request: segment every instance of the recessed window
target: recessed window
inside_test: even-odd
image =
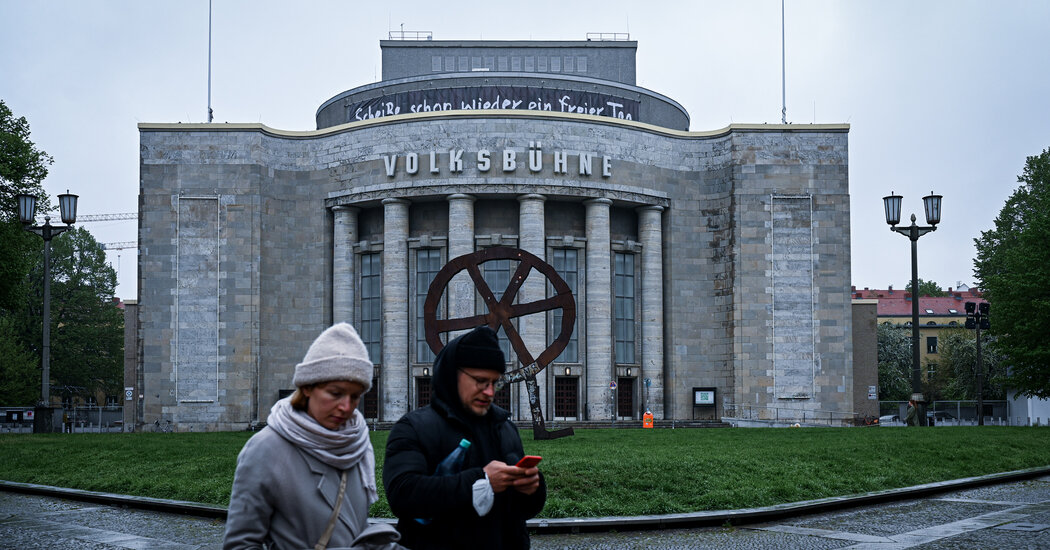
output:
[[[953,315],[958,314],[958,310],[954,309],[949,309],[949,313]]]
[[[935,312],[931,309],[925,309],[925,313],[928,314],[932,314]]]

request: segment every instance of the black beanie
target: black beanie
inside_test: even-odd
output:
[[[502,374],[506,371],[506,361],[503,353],[499,346],[497,333],[487,326],[482,325],[459,337],[459,341],[455,351],[457,367],[477,368],[497,371]]]

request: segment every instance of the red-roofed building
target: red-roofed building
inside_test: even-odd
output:
[[[939,334],[941,330],[951,328],[964,328],[966,317],[965,304],[969,302],[982,303],[986,302],[980,289],[968,287],[964,290],[956,290],[949,288],[945,297],[919,296],[920,343],[924,346],[920,349],[922,365],[937,364]],[[859,289],[852,287],[852,299],[874,299],[878,301],[877,310],[877,323],[910,327],[912,322],[912,294],[903,290],[887,289]]]

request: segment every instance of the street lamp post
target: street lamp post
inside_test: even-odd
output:
[[[27,194],[17,194],[18,212],[20,220],[26,230],[35,233],[44,239],[43,312],[42,377],[41,400],[35,409],[34,424],[34,433],[42,433],[51,432],[53,421],[49,391],[50,371],[50,242],[53,237],[72,228],[75,222],[78,196],[67,193],[58,195],[61,219],[67,225],[61,226],[50,225],[50,216],[45,216],[44,225],[34,226],[37,197]]]
[[[916,403],[919,426],[927,425],[921,385],[920,354],[919,305],[918,271],[917,266],[917,241],[923,235],[936,230],[936,226],[940,221],[942,196],[933,194],[923,197],[926,219],[929,226],[925,227],[916,225],[916,216],[911,214],[911,226],[899,227],[902,196],[896,195],[892,194],[883,198],[886,220],[891,230],[906,236],[911,241],[912,299],[912,354],[913,358],[912,373],[912,399]]]

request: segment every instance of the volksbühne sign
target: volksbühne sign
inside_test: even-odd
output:
[[[608,156],[599,156],[595,153],[585,152],[574,154],[564,151],[554,151],[552,160],[554,174],[568,175],[571,171],[580,176],[591,176],[594,170],[594,161],[600,159],[600,173],[603,178],[610,177],[612,172],[612,159]],[[541,142],[535,141],[529,143],[528,158],[519,160],[517,151],[513,149],[505,149],[496,153],[495,164],[500,166],[503,173],[515,173],[519,166],[526,166],[529,172],[535,173],[543,170],[544,162]],[[464,149],[449,149],[446,155],[444,151],[432,150],[422,155],[429,160],[429,174],[440,174],[443,165],[449,174],[463,173],[464,167]],[[383,156],[387,177],[395,177],[401,171],[409,175],[417,175],[420,171],[420,153],[410,152],[402,156],[397,154]],[[475,167],[479,173],[486,173],[498,167],[494,166],[493,151],[486,149],[480,149],[473,155],[476,161]],[[439,163],[439,155],[447,157],[447,164]],[[570,165],[574,166],[577,170],[570,170]]]

